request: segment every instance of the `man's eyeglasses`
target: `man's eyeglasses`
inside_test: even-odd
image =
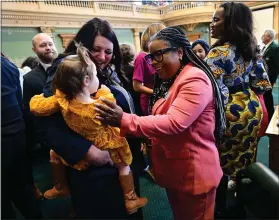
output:
[[[166,48],[156,51],[145,56],[145,59],[148,64],[152,64],[152,60],[153,62],[154,60],[158,63],[162,62],[163,60],[163,55],[168,52],[171,51],[175,51],[178,49],[175,47],[169,47],[171,48]]]

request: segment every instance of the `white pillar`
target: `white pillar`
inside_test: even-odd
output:
[[[136,52],[137,55],[141,50],[140,41],[139,32],[140,34],[140,29],[136,28],[134,28],[133,31],[134,44]]]

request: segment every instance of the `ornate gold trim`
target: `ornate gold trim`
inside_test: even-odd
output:
[[[190,42],[194,42],[196,40],[201,38],[202,34],[202,32],[197,32],[195,33],[186,33],[186,36]]]
[[[75,34],[58,34],[58,35],[62,40],[62,44],[63,48],[66,48],[68,44],[75,36]]]
[[[192,32],[199,23],[190,23],[192,24],[188,24],[184,25],[184,28],[187,30],[185,31]]]

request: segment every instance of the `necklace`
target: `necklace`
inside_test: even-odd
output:
[[[181,65],[179,69],[176,73],[171,79],[163,81],[163,80],[159,78],[158,74],[155,74],[154,83],[153,93],[149,101],[149,110],[151,113],[153,106],[158,99],[162,98],[166,99],[168,96],[168,92],[170,88],[174,82],[177,77],[183,69],[185,65]]]

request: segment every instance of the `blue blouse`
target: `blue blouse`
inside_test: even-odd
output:
[[[236,46],[226,43],[222,46],[219,46],[212,49],[210,51],[205,59],[205,61],[209,66],[213,72],[215,78],[220,88],[225,106],[228,102],[229,94],[229,89],[238,86],[248,85],[255,93],[260,94],[264,93],[267,90],[271,89],[271,85],[269,81],[267,73],[264,67],[262,59],[260,57],[255,61],[245,61],[240,53],[236,50]]]

